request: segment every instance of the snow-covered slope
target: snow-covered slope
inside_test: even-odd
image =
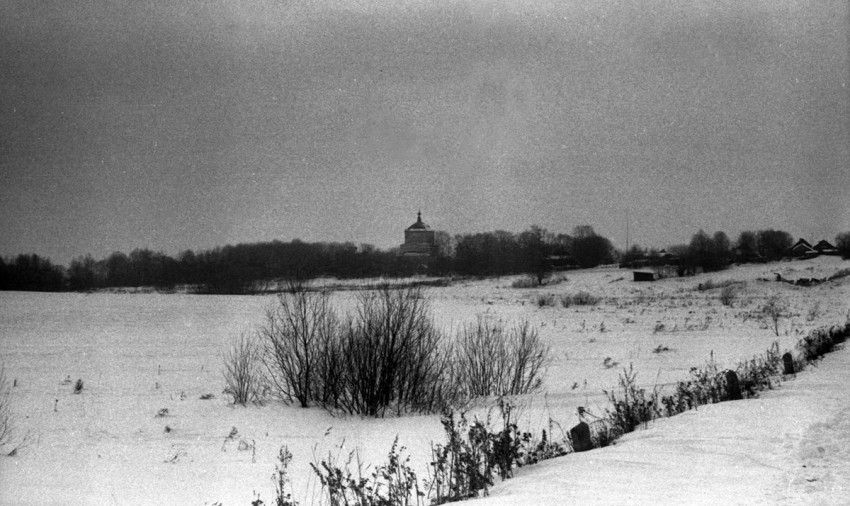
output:
[[[796,380],[782,383],[781,388],[764,393],[761,398],[710,405],[669,418],[653,421],[647,428],[625,436],[612,447],[570,455],[519,470],[515,478],[498,484],[487,498],[474,502],[483,506],[500,505],[624,504],[637,505],[677,504],[836,504],[850,504],[850,351],[842,350],[828,355],[821,363],[798,374]]]

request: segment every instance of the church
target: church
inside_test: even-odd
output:
[[[421,211],[417,213],[417,221],[404,230],[404,242],[400,247],[399,254],[403,256],[412,257],[429,257],[435,255],[437,247],[436,242],[436,232],[421,220]]]

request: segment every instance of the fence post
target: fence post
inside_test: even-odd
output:
[[[574,452],[582,452],[590,450],[593,448],[590,432],[589,425],[582,421],[577,425],[570,429],[570,434]]]
[[[786,352],[782,357],[784,366],[784,375],[791,375],[795,374],[795,370],[793,358],[790,352]]]
[[[726,383],[726,387],[729,400],[739,400],[743,399],[737,375],[735,371],[729,370],[725,373]]]

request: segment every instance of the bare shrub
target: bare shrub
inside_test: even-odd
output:
[[[250,402],[261,401],[261,391],[263,383],[263,350],[255,335],[250,333],[242,333],[238,338],[234,339],[229,348],[223,356],[223,363],[224,367],[223,374],[226,386],[225,390],[232,398],[233,403],[245,405]]]
[[[772,329],[777,337],[779,335],[779,322],[781,318],[785,316],[789,306],[788,301],[777,295],[772,295],[767,301],[762,308],[762,313],[772,321],[773,327]]]
[[[397,289],[384,287],[361,294],[358,303],[357,313],[349,322],[347,331],[340,341],[343,373],[336,406],[349,412],[374,416],[384,416],[389,408],[399,414],[405,412],[437,412],[453,401],[457,391],[450,373],[450,350],[444,343],[443,335],[433,326],[428,305],[419,288]]]
[[[31,432],[26,432],[20,435],[16,422],[16,417],[12,407],[11,391],[5,373],[5,369],[0,363],[0,451],[9,456],[15,456],[19,450],[27,446],[31,440]]]
[[[467,325],[462,329],[457,341],[456,358],[456,376],[468,396],[513,395],[527,394],[537,391],[542,385],[542,373],[547,361],[549,347],[541,342],[537,332],[526,320],[508,330],[501,321],[493,321],[479,317],[476,323]]]
[[[264,348],[264,359],[274,391],[281,400],[287,403],[297,402],[303,407],[309,406],[316,396],[323,397],[324,388],[318,383],[322,376],[318,370],[320,357],[334,341],[339,330],[338,318],[329,304],[329,295],[325,292],[311,291],[305,284],[291,283],[285,293],[279,295],[277,305],[267,311],[264,324],[259,327],[258,332]]]
[[[601,300],[601,298],[593,295],[585,291],[579,291],[578,293],[565,295],[561,297],[561,303],[563,307],[567,308],[573,305],[587,305],[592,306],[598,304]]]
[[[561,274],[557,275],[553,274],[548,276],[544,279],[544,283],[548,286],[564,283],[570,281],[565,275]]]
[[[724,306],[731,307],[733,302],[737,296],[738,292],[737,288],[733,285],[727,285],[722,288],[719,295],[719,299]]]
[[[513,281],[510,285],[514,288],[535,288],[541,286],[541,284],[536,276],[524,276]]]
[[[555,299],[554,295],[550,294],[540,294],[536,296],[536,303],[538,307],[553,306],[555,305]]]

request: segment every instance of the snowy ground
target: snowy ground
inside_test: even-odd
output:
[[[16,456],[0,458],[0,504],[247,504],[259,494],[267,503],[273,496],[271,477],[279,447],[286,444],[295,456],[291,467],[297,499],[306,505],[318,496],[309,466],[315,455],[358,449],[365,464],[382,461],[396,435],[424,477],[431,441],[443,441],[438,416],[419,416],[380,420],[335,417],[319,409],[302,409],[274,404],[245,408],[229,406],[222,392],[221,355],[231,337],[261,321],[264,308],[275,301],[273,296],[240,297],[169,294],[62,294],[0,293],[0,352],[10,384],[19,427],[32,432],[35,442]],[[543,394],[516,399],[521,408],[520,425],[537,431],[552,417],[566,429],[576,423],[576,407],[583,406],[600,415],[606,406],[601,391],[615,387],[622,367],[633,363],[640,385],[664,385],[685,377],[690,367],[705,364],[713,351],[720,368],[765,351],[775,340],[784,352],[815,327],[845,322],[850,308],[850,277],[807,288],[763,279],[825,277],[850,265],[833,256],[811,260],[736,267],[720,273],[646,283],[631,282],[631,271],[610,268],[568,272],[564,283],[536,289],[511,289],[512,278],[471,281],[426,291],[438,324],[448,331],[481,315],[513,323],[527,318],[553,348]],[[606,449],[564,457],[523,469],[516,478],[498,485],[486,501],[507,504],[613,503],[846,503],[850,440],[849,352],[841,351],[760,399],[710,406],[656,423]],[[581,289],[604,299],[596,306],[537,306],[538,294],[569,295]],[[775,293],[790,302],[790,315],[780,321],[779,337],[758,314],[762,303]],[[741,291],[731,308],[719,303],[719,289],[697,290],[708,281],[740,281]],[[348,307],[355,292],[339,292],[335,297],[341,307]],[[68,379],[85,381],[82,395],[73,395]],[[225,440],[234,426],[238,438]],[[239,450],[240,440],[254,449]],[[653,352],[660,345],[670,351]]]

